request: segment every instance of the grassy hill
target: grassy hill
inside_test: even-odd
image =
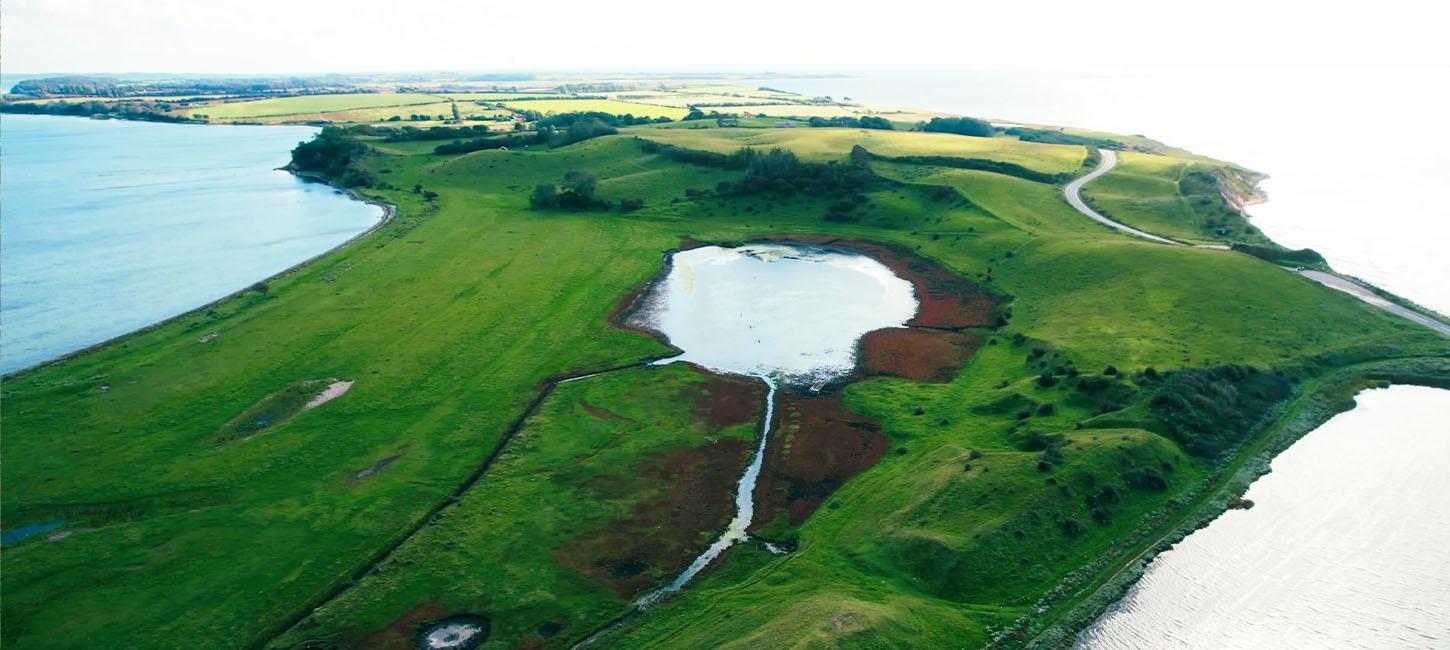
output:
[[[779,556],[753,544],[735,547],[679,595],[627,620],[600,642],[623,647],[980,645],[1041,608],[1054,617],[1159,529],[1194,514],[1205,496],[1331,375],[1350,388],[1379,377],[1450,380],[1443,364],[1415,375],[1393,369],[1450,356],[1446,339],[1252,257],[1228,251],[1169,247],[1126,237],[1082,218],[1061,200],[1059,186],[989,171],[878,160],[845,218],[822,193],[717,193],[744,172],[646,152],[639,139],[728,154],[743,146],[792,149],[805,161],[847,166],[853,145],[887,156],[952,156],[998,161],[1053,174],[1081,172],[1089,153],[1082,146],[936,134],[836,129],[688,129],[643,126],[573,144],[436,155],[431,144],[352,134],[362,151],[348,166],[377,180],[359,192],[398,206],[392,221],[355,242],[245,294],[102,348],[5,379],[0,513],[7,527],[60,521],[64,539],[32,538],[5,546],[2,641],[9,648],[85,647],[100,638],[120,647],[412,647],[418,625],[465,612],[491,620],[487,647],[567,647],[631,611],[631,601],[675,575],[720,529],[759,416],[758,387],[676,366],[634,368],[562,385],[557,378],[627,366],[670,352],[659,340],[614,326],[611,317],[683,241],[737,242],[768,235],[845,238],[891,245],[1007,300],[1001,327],[971,330],[983,343],[944,383],[864,376],[823,403],[788,394],[791,434],[765,459],[768,468],[804,457],[815,429],[856,432],[879,452],[868,464],[828,457],[812,468],[845,479],[822,487],[815,510],[767,520],[756,533],[795,548]],[[1186,216],[1182,186],[1157,180],[1174,167],[1136,162],[1097,198],[1113,216],[1147,227]],[[531,209],[529,193],[576,170],[595,174],[601,200],[641,199],[638,211]],[[329,378],[356,382],[344,396],[310,410],[288,396]]]

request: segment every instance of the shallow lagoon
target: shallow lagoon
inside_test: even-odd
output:
[[[0,193],[4,197],[0,231],[0,371],[9,373],[126,333],[205,304],[337,246],[378,222],[382,208],[355,201],[324,185],[306,182],[276,168],[288,162],[290,148],[316,131],[308,127],[197,126],[49,116],[4,115],[0,157]]]
[[[849,374],[855,368],[857,344],[862,335],[877,329],[902,326],[916,314],[918,305],[913,285],[873,258],[852,251],[773,242],[732,248],[706,246],[672,254],[665,274],[644,295],[644,308],[632,319],[635,324],[661,332],[683,353],[662,362],[686,361],[723,373],[758,376],[768,387],[763,422],[754,454],[736,489],[736,513],[723,533],[672,582],[639,602],[645,608],[680,588],[732,545],[746,540],[753,517],[755,487],[761,471],[779,383],[812,389]]]
[[[863,334],[876,329],[901,326],[911,319],[918,308],[913,286],[876,260],[854,252],[828,248],[772,243],[729,248],[706,246],[673,254],[668,272],[651,290],[635,323],[662,333],[684,353],[678,359],[723,372],[755,376],[768,375],[784,383],[814,385],[846,375],[854,368],[856,343]]]

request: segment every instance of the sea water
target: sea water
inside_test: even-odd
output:
[[[288,162],[290,149],[316,132],[311,127],[182,125],[52,116],[4,115],[0,120],[0,372],[21,369],[124,334],[220,298],[339,245],[378,222],[382,208],[350,199],[325,185],[304,181],[278,168]]]

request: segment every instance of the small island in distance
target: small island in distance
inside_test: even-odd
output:
[[[834,646],[1065,647],[1127,589],[1153,555],[1233,507],[1275,454],[1352,404],[1359,390],[1392,383],[1450,387],[1450,328],[1439,315],[1335,272],[1316,251],[1278,246],[1245,218],[1263,174],[1148,138],[796,94],[759,75],[453,75],[121,80],[107,77],[36,78],[18,82],[0,104],[2,112],[202,124],[295,124],[323,127],[293,150],[288,169],[389,208],[384,223],[327,254],[201,309],[4,377],[5,646],[76,647],[102,639],[121,647],[365,648]],[[762,264],[862,263],[867,276],[911,284],[915,310],[859,337],[848,367],[669,363],[683,352],[650,318],[666,289],[739,295],[740,320],[777,356],[815,354],[768,299],[785,280],[690,272],[691,258]],[[845,302],[866,287],[832,275]]]

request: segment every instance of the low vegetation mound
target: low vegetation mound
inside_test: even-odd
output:
[[[1290,395],[1291,381],[1281,374],[1243,365],[1226,365],[1217,367],[1179,370],[1162,375],[1152,393],[1149,406],[1164,432],[1191,454],[1202,457],[1216,457],[1248,437],[1273,405]],[[1139,378],[1152,383],[1152,373],[1146,373]]]
[[[987,159],[946,156],[913,155],[892,157],[870,154],[871,159],[891,162],[991,172],[1015,177],[1036,182],[1052,184],[1066,182],[1075,176],[1071,173],[1061,173],[1051,174],[1031,169],[1013,163]]]
[[[1014,136],[1023,141],[1050,144],[1056,144],[1077,145],[1096,148],[1118,150],[1130,150],[1141,149],[1113,139],[1068,133],[1060,130],[1039,129],[1023,127],[1012,127],[1005,130],[1006,135]]]
[[[1242,243],[1235,243],[1230,247],[1234,250],[1280,265],[1320,265],[1325,263],[1325,259],[1317,251],[1308,248],[1300,249],[1291,249],[1270,245],[1258,245]]]

